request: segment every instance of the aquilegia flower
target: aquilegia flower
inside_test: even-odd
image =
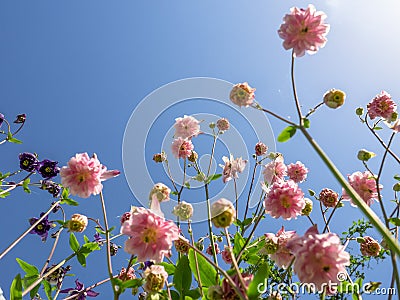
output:
[[[380,244],[376,240],[369,236],[366,236],[361,239],[363,240],[360,244],[360,250],[363,256],[372,256],[374,257],[379,255],[381,248]]]
[[[45,179],[49,179],[55,177],[60,171],[60,169],[57,164],[59,163],[56,161],[52,161],[47,159],[43,159],[45,160],[39,162],[36,166],[36,169],[39,174]]]
[[[28,152],[24,152],[24,153],[19,154],[20,166],[21,169],[26,171],[30,172],[34,171],[38,163],[37,155]]]
[[[185,139],[181,138],[183,137],[179,137],[175,139],[174,140],[171,146],[172,152],[176,159],[177,158],[181,158],[185,159],[189,157],[191,154],[194,147],[193,142],[192,144],[191,140]]]
[[[60,293],[69,293],[67,294],[71,296],[74,295],[80,295],[73,299],[82,300],[86,300],[86,297],[95,297],[99,295],[100,294],[92,290],[86,290],[83,283],[82,283],[77,280],[79,279],[75,280],[76,287],[74,288],[68,288],[60,291]]]
[[[48,220],[48,214],[44,219],[37,224],[30,232],[30,234],[36,234],[40,236],[43,242],[46,241],[48,234],[49,230],[54,227],[55,227],[55,224],[51,221]],[[34,217],[29,219],[30,226],[31,225],[32,225],[38,221],[44,214],[43,211],[40,215],[40,218],[36,218]]]
[[[339,200],[338,195],[339,194],[329,188],[326,188],[322,189],[319,195],[319,201],[320,201],[327,207],[335,207],[337,204]]]
[[[277,181],[282,181],[287,174],[287,167],[284,163],[284,160],[282,155],[278,155],[275,159],[264,166],[264,170],[263,173],[265,184],[266,182],[269,186],[270,185]]]
[[[60,197],[59,196],[61,192],[61,188],[60,185],[52,181],[48,180],[41,180],[40,182],[41,184],[40,189],[45,190],[46,190],[51,194],[52,194],[54,198]]]
[[[174,137],[176,138],[180,137],[184,139],[190,139],[200,134],[200,121],[199,121],[195,118],[191,116],[186,116],[186,115],[182,118],[180,117],[175,119],[175,125],[174,123],[175,132]]]
[[[162,290],[168,277],[168,273],[166,272],[164,267],[161,265],[151,265],[150,267],[146,268],[144,272],[143,273],[146,283],[143,287],[145,291],[150,292],[158,292]]]
[[[345,248],[341,243],[340,238],[334,233],[319,234],[316,226],[312,226],[302,237],[295,238],[288,242],[287,247],[291,250],[295,257],[294,266],[294,271],[298,276],[302,283],[314,283],[318,291],[329,283],[340,283],[338,276],[339,273],[346,273],[345,265],[346,266],[350,265],[350,255],[344,250]],[[328,293],[333,291],[327,291]]]
[[[368,171],[362,173],[358,171],[348,176],[348,182],[369,207],[375,201],[373,200],[378,198],[377,188],[375,179],[372,176]],[[351,204],[354,206],[356,206],[351,198],[343,188],[342,194],[342,198],[346,200],[350,200]],[[379,185],[379,189],[382,190],[382,185]]]
[[[247,107],[253,103],[254,101],[255,95],[254,93],[256,89],[249,86],[247,82],[243,82],[245,83],[241,83],[234,85],[230,93],[230,99],[232,102],[240,107],[243,106]]]
[[[302,182],[307,178],[308,169],[304,166],[304,164],[298,161],[297,160],[296,164],[291,164],[287,166],[287,174],[291,180],[292,180],[297,183],[301,183]]]
[[[224,228],[228,227],[232,224],[235,219],[235,216],[236,212],[232,202],[224,198],[220,198],[220,199],[214,202],[211,206],[211,220],[216,228]]]
[[[267,153],[268,148],[264,143],[260,142],[258,142],[255,146],[255,153],[257,156],[261,156]]]
[[[77,195],[83,198],[87,198],[91,195],[98,195],[102,190],[103,186],[101,182],[113,177],[117,176],[121,173],[116,170],[109,170],[97,160],[97,155],[95,154],[90,158],[87,153],[81,153],[76,155],[69,160],[68,165],[63,167],[60,172],[61,180],[63,186],[69,188],[72,195]]]
[[[233,160],[233,155],[230,155],[230,158],[223,156],[222,159],[223,160],[225,164],[224,165],[220,164],[220,167],[224,168],[223,169],[223,176],[222,178],[224,183],[228,182],[229,181],[233,178],[237,179],[238,177],[238,173],[242,173],[246,165],[247,161],[248,160],[243,160],[242,157],[237,158]]]
[[[121,225],[121,233],[129,236],[130,237],[125,243],[125,252],[136,255],[138,259],[138,261],[143,262],[147,260],[153,260],[156,262],[161,262],[166,254],[167,255],[172,247],[174,241],[179,238],[179,230],[173,221],[168,221],[149,210],[141,208],[137,208],[136,211],[131,213],[131,217]]]
[[[385,119],[387,120],[391,120],[392,116],[392,114],[396,111],[397,107],[396,103],[392,100],[391,96],[386,91],[382,91],[381,93],[375,96],[367,106],[368,114],[368,115],[372,120],[376,118],[376,117],[380,117]]]
[[[270,214],[273,218],[277,218],[281,217],[288,220],[295,218],[301,214],[305,206],[304,194],[295,182],[291,180],[286,181],[276,182],[271,186],[269,193],[265,197],[264,204],[266,213]]]
[[[280,27],[278,31],[279,36],[283,39],[283,46],[286,50],[293,49],[295,57],[300,57],[307,53],[312,54],[316,53],[321,48],[325,46],[327,40],[326,36],[329,31],[330,25],[323,23],[327,15],[321,11],[317,11],[313,5],[309,5],[307,9],[302,9],[295,7],[291,8],[291,13],[284,16],[284,22]]]
[[[4,121],[5,117],[1,112],[0,115],[0,128],[2,124]]]
[[[286,247],[288,242],[294,238],[298,237],[295,231],[285,231],[283,226],[276,234],[270,233],[266,233],[265,236],[266,240],[276,241],[277,249],[274,253],[270,254],[270,258],[281,268],[287,268],[291,262],[294,257],[290,250]]]

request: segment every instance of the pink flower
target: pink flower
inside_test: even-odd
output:
[[[206,252],[209,255],[213,255],[213,252],[211,244],[207,247]],[[214,249],[216,254],[219,254],[221,252],[217,243],[214,243]]]
[[[360,250],[363,256],[378,256],[380,252],[381,248],[380,244],[376,240],[369,236],[366,236],[362,238],[363,240],[360,244]]]
[[[287,167],[284,163],[283,157],[280,154],[276,159],[265,165],[264,168],[265,168],[263,172],[264,177],[264,181],[269,185],[270,185],[277,181],[282,181],[287,174]]]
[[[121,229],[121,233],[129,236],[130,238],[126,241],[124,250],[128,253],[136,255],[139,261],[142,262],[149,260],[153,260],[156,262],[162,262],[164,255],[168,255],[174,241],[179,238],[179,230],[174,222],[165,220],[164,218],[160,217],[149,210],[141,208],[136,208],[131,214],[131,218],[123,223]]]
[[[301,215],[302,211],[306,204],[304,198],[304,194],[295,182],[291,180],[287,180],[289,181],[276,182],[272,185],[269,192],[266,196],[264,202],[266,213],[269,213],[273,218],[277,218],[281,217],[288,220],[295,218],[299,215]]]
[[[225,118],[222,118],[217,121],[217,128],[221,131],[225,131],[229,130],[230,126],[229,120]]]
[[[319,201],[320,201],[327,207],[332,207],[332,208],[336,206],[339,200],[338,197],[338,193],[328,188],[325,188],[320,192],[319,197]]]
[[[108,171],[106,167],[102,165],[95,154],[90,158],[87,153],[80,153],[70,159],[67,166],[62,167],[60,173],[62,186],[69,188],[71,195],[77,195],[82,198],[87,198],[91,195],[98,195],[102,190],[103,186],[101,182],[113,177],[117,176],[121,173],[116,170],[110,170]]]
[[[238,173],[242,173],[246,165],[247,161],[248,160],[243,160],[242,157],[234,159],[233,160],[233,155],[230,155],[230,158],[223,156],[222,159],[224,161],[225,165],[221,165],[219,166],[223,168],[223,182],[225,183],[229,181],[233,178],[237,179],[238,177]]]
[[[294,266],[294,271],[298,276],[302,283],[313,283],[316,287],[319,290],[330,282],[339,284],[338,273],[346,273],[345,265],[346,266],[350,265],[350,255],[345,251],[345,247],[341,245],[340,238],[334,233],[319,234],[316,225],[308,229],[304,236],[295,238],[288,242],[287,247],[291,250],[295,257]],[[328,291],[330,294],[332,291]]]
[[[264,143],[260,142],[258,142],[255,146],[255,153],[257,156],[261,156],[265,154],[266,154],[266,153],[268,149],[268,148]]]
[[[230,100],[235,104],[239,106],[243,106],[247,107],[253,103],[255,97],[254,93],[256,89],[249,86],[247,82],[243,82],[245,83],[241,83],[234,85],[230,93]]]
[[[398,133],[400,132],[400,119],[397,119],[394,123],[392,127],[391,125],[391,129]]]
[[[249,273],[242,273],[241,275],[246,286],[247,287],[242,287],[238,274],[235,271],[234,275],[231,276],[233,281],[235,284],[243,294],[247,294],[246,293],[247,288],[253,279],[253,275]],[[240,299],[239,294],[238,296],[236,292],[234,289],[227,280],[228,279],[224,279],[222,284],[223,294],[223,299],[226,300],[233,300]]]
[[[174,137],[176,138],[180,137],[184,139],[189,139],[196,136],[200,133],[200,121],[191,116],[187,116],[185,114],[183,118],[180,117],[175,119],[175,125],[174,123],[175,132]]]
[[[146,281],[145,285],[143,286],[144,290],[150,293],[154,292],[158,292],[162,290],[168,277],[168,273],[166,272],[164,267],[161,265],[154,265],[154,264],[144,270],[143,274]]]
[[[182,137],[178,137],[173,141],[172,146],[171,145],[173,155],[177,158],[183,158],[183,159],[187,158],[191,155],[193,148],[194,150],[194,146],[191,141],[192,140],[183,139]]]
[[[374,200],[378,198],[377,188],[375,179],[371,175],[367,170],[363,173],[358,171],[348,176],[349,183],[364,201],[368,206],[371,206]],[[352,205],[356,206],[351,198],[343,188],[342,190],[342,198],[346,200],[350,200]],[[382,185],[379,185],[379,189],[382,190]]]
[[[326,36],[329,31],[330,27],[328,24],[323,24],[326,16],[322,11],[317,11],[313,5],[309,5],[307,9],[300,9],[296,7],[291,8],[291,13],[285,15],[283,23],[278,31],[279,36],[284,40],[283,46],[286,50],[294,48],[293,49],[295,57],[300,57],[304,55],[306,51],[310,54],[317,53],[318,49],[324,47],[327,41]]]
[[[307,178],[308,169],[304,166],[304,164],[298,161],[297,160],[296,164],[291,164],[287,166],[287,174],[291,180],[292,180],[297,183],[301,183],[302,182]]]
[[[381,93],[375,96],[369,104],[368,102],[367,108],[370,119],[375,119],[376,117],[380,117],[385,119],[387,120],[391,120],[392,115],[396,110],[397,106],[395,102],[391,99],[391,97],[386,91],[382,91]]]
[[[225,246],[223,251],[221,253],[222,259],[223,259],[225,263],[230,264],[232,264],[232,258],[231,253],[228,246]]]
[[[265,234],[266,238],[276,242],[278,245],[277,251],[269,256],[279,267],[283,268],[287,268],[290,264],[294,257],[290,250],[286,246],[288,242],[294,238],[297,238],[298,236],[295,231],[285,231],[283,225],[282,228],[278,231],[276,235],[272,233]]]

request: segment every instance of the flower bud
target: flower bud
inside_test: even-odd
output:
[[[360,250],[363,256],[378,256],[380,252],[381,248],[380,244],[377,241],[370,237],[365,235],[364,240],[361,244],[360,242]]]
[[[309,216],[312,211],[313,207],[313,203],[311,199],[307,198],[304,198],[306,204],[301,213],[301,215],[305,216]]]
[[[79,214],[75,214],[71,216],[71,219],[66,222],[66,226],[70,232],[83,232],[86,228],[88,224],[88,219],[86,216]]]
[[[358,107],[356,110],[356,115],[358,116],[362,116],[364,113],[364,109],[362,107]]]
[[[230,124],[228,119],[224,118],[222,118],[217,121],[217,126],[220,131],[225,131],[229,129],[230,128]]]
[[[203,251],[204,249],[204,244],[202,240],[197,241],[199,242],[195,242],[195,246],[199,251]]]
[[[189,161],[194,163],[195,162],[197,161],[198,157],[198,156],[197,152],[193,151],[192,151],[190,156],[188,158]]]
[[[193,207],[191,204],[184,201],[182,201],[182,202],[175,206],[172,212],[173,214],[177,216],[182,220],[186,220],[190,219],[193,215]]]
[[[186,238],[180,237],[179,238],[179,239],[174,241],[174,245],[177,251],[178,252],[183,254],[187,254],[188,253],[190,248],[189,246],[189,242]]]
[[[215,285],[214,286],[210,286],[208,290],[207,295],[208,299],[213,300],[222,300],[223,298],[223,291],[221,286]]]
[[[219,228],[221,227],[225,228],[228,227],[232,224],[235,219],[235,209],[232,203],[228,200],[224,198],[221,198],[212,204],[211,209],[211,215],[212,219],[211,219],[215,227]]]
[[[264,143],[260,142],[258,142],[255,146],[255,153],[257,156],[261,156],[265,154],[266,154],[266,153],[268,149],[268,148]]]
[[[213,255],[213,250],[211,244],[207,247],[206,252],[209,255]],[[217,243],[214,243],[214,249],[216,254],[219,254],[221,252]]]
[[[325,188],[320,192],[319,196],[319,200],[327,207],[334,207],[337,205],[339,198],[338,199],[338,194],[332,190],[327,188]]]
[[[332,89],[330,90],[324,94],[323,100],[326,105],[330,108],[335,109],[343,105],[345,100],[346,95],[343,91],[334,89]]]
[[[367,161],[371,158],[376,156],[376,154],[372,152],[368,151],[364,149],[361,150],[360,149],[357,155],[357,158],[362,161]]]
[[[389,121],[392,122],[396,121],[398,117],[398,112],[394,111],[396,112],[393,112]]]
[[[133,268],[131,266],[127,272],[126,269],[122,267],[122,268],[118,276],[118,280],[119,279],[123,281],[131,280],[136,278],[135,274],[133,273],[135,272]]]
[[[152,200],[154,196],[160,202],[161,202],[169,200],[171,190],[164,184],[162,183],[159,183],[155,184],[150,192],[149,196],[149,200]]]
[[[154,154],[153,159],[156,163],[160,163],[165,161],[166,160],[166,156],[165,152],[161,152],[161,153]]]
[[[400,182],[398,182],[394,184],[393,187],[393,191],[399,192],[400,190]]]
[[[216,123],[212,122],[209,124],[209,128],[214,129],[216,125],[214,124]]]
[[[166,281],[168,277],[168,273],[165,270],[163,266],[159,265],[153,265],[151,266],[145,270],[143,274],[146,281],[146,282],[143,288],[147,292],[158,292],[162,290]]]
[[[25,123],[26,119],[26,114],[21,114],[17,115],[15,120],[14,123],[19,124]]]
[[[230,100],[235,104],[241,107],[242,106],[248,107],[250,105],[254,102],[254,98],[255,98],[254,92],[256,89],[250,87],[247,82],[243,82],[245,83],[241,83],[234,85],[230,93]]]
[[[131,216],[131,212],[126,212],[121,216],[120,221],[121,227],[125,221],[129,220]]]

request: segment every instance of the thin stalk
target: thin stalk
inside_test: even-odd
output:
[[[109,276],[112,286],[114,297],[115,300],[119,298],[117,290],[115,289],[115,285],[113,281],[112,282],[113,274],[111,258],[110,244],[110,240],[109,229],[106,211],[105,203],[103,195],[103,194],[102,190],[99,195],[100,197],[101,204],[104,222],[105,232],[106,237],[107,257],[107,265]]]
[[[330,228],[329,228],[325,213],[322,206],[322,202],[320,201],[319,200],[320,204],[319,202],[320,206],[320,210],[325,224],[325,228],[327,228],[328,232],[330,232]],[[325,229],[324,230],[325,232]]]
[[[237,257],[237,260],[240,265],[241,260],[241,256],[243,255],[245,249],[251,240],[253,236],[258,225],[262,218],[262,214],[260,214],[257,219],[250,233],[248,238],[246,240]]]
[[[205,184],[206,200],[207,205],[208,221],[208,227],[210,239],[211,247],[213,255],[214,262],[218,267],[218,262],[214,245],[214,235],[212,231],[211,211],[211,207],[210,203],[208,187],[208,183]],[[217,270],[217,280],[219,276]]]
[[[267,109],[260,107],[262,106],[257,105],[256,106],[252,106],[252,107],[262,111],[273,116],[282,121],[292,126],[297,127],[299,126],[295,123],[290,121]]]
[[[195,251],[194,256],[195,264],[199,287],[201,296],[203,296],[203,293],[201,280],[200,273],[197,256],[197,254]],[[191,243],[194,248],[194,246],[195,244],[190,219],[188,221],[188,231],[191,239]]]
[[[93,289],[111,280],[109,279],[111,278],[107,278],[90,286],[84,289],[85,290],[80,293],[75,295],[73,295],[63,299],[64,300],[70,300],[75,299],[83,294],[83,293]],[[118,275],[116,275],[112,277],[117,279]]]
[[[258,165],[258,159],[256,156],[255,161],[256,159],[255,164],[253,170],[251,182],[248,194],[246,206],[244,216],[244,221],[247,217],[247,214],[249,206],[250,199],[253,186],[255,177],[256,170]]]
[[[47,215],[51,213],[54,208],[60,203],[60,200],[58,200],[49,208],[47,212],[45,212],[43,216],[42,216],[33,224],[23,233],[13,242],[0,254],[0,259],[1,259],[14,247],[28,234],[29,234],[31,230],[37,226]]]
[[[235,257],[231,243],[229,233],[227,227],[224,228],[224,229],[228,246],[228,247],[232,261],[232,263],[238,276],[240,283],[244,291],[245,298],[247,299],[247,287],[245,283],[241,273],[239,269],[238,264]]]
[[[4,190],[0,192],[0,196],[7,193],[8,192],[18,187],[18,186],[22,186],[24,181],[30,177],[30,176],[34,174],[34,172],[30,172],[28,175],[23,178],[20,182],[15,184],[11,186],[7,189]]]
[[[291,77],[292,87],[295,103],[298,116],[299,120],[300,127],[303,127],[303,120],[300,103],[299,102],[297,94],[295,80],[294,74],[294,70],[295,54],[293,49],[292,53],[291,66]]]
[[[236,216],[235,216],[237,220],[238,218],[238,192],[237,187],[236,178],[233,178],[234,184],[235,198],[235,202]]]
[[[328,226],[336,210],[340,204],[342,199],[341,198],[335,206],[332,212],[328,218],[327,222],[326,222],[323,232],[324,234],[328,228],[329,230]]]

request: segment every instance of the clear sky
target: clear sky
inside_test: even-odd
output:
[[[296,117],[290,85],[290,51],[285,51],[277,32],[283,17],[292,6],[306,7],[309,1],[207,1],[51,1],[4,1],[0,3],[0,111],[11,120],[19,113],[27,113],[26,126],[18,137],[23,145],[1,145],[0,172],[11,171],[18,169],[18,154],[22,152],[37,152],[40,158],[54,159],[64,166],[69,158],[79,152],[97,153],[101,162],[111,169],[133,168],[123,164],[122,154],[124,133],[130,117],[139,103],[150,93],[167,83],[190,77],[209,77],[235,83],[246,81],[257,88],[256,98],[263,106],[286,116]],[[397,1],[332,0],[315,2],[316,9],[324,11],[331,26],[326,46],[315,55],[306,55],[295,62],[298,93],[305,111],[317,104],[328,89],[339,88],[347,93],[346,105],[335,111],[324,107],[311,118],[311,132],[345,175],[362,170],[362,164],[354,158],[359,149],[365,148],[380,154],[383,150],[356,118],[354,111],[356,107],[365,105],[382,90],[389,92],[396,101],[400,96],[399,41],[400,27],[395,25],[400,16]],[[146,161],[152,180],[168,183],[161,167],[152,164],[151,157],[155,151],[159,152],[165,136],[165,145],[169,145],[168,135],[175,118],[188,114],[214,115],[224,117],[224,108],[215,103],[192,100],[189,104],[182,103],[160,110],[149,132],[150,137],[145,141],[137,140],[137,147],[144,150],[141,156],[131,158],[130,163],[139,165]],[[28,226],[28,219],[47,209],[52,199],[46,192],[33,189],[33,193],[27,196],[21,190],[0,201],[1,251]],[[301,161],[310,169],[308,180],[301,186],[305,191],[309,188],[319,191],[326,186],[341,192],[338,184],[299,134],[288,143],[276,145],[277,151],[282,152],[287,163]],[[38,264],[44,261],[51,246],[50,239],[44,246],[38,237],[32,235],[25,238],[13,251],[0,261],[0,285],[7,295],[12,278],[20,271],[14,257]],[[119,226],[119,217],[133,205],[145,204],[148,199],[135,199],[124,174],[106,183],[104,191],[111,226]],[[88,286],[107,277],[105,256],[103,252],[89,257],[86,271],[74,262],[72,272]],[[265,135],[268,130],[250,128],[243,118],[243,108],[237,112],[229,108],[226,112],[251,153],[256,132]],[[289,229],[303,233],[309,225],[303,218],[287,223],[269,218],[261,226],[259,234],[276,231],[283,223]],[[361,216],[357,209],[347,205],[332,223],[332,230],[340,233]],[[101,207],[97,196],[86,199],[76,199],[81,203],[77,209],[67,208],[69,214],[77,212],[100,218]],[[392,176],[399,171],[399,166],[390,158],[385,166],[386,173],[383,183],[387,188],[383,195],[385,201],[391,200]],[[371,280],[388,282],[387,264],[374,267]],[[121,251],[113,260],[115,270],[125,265],[129,256]],[[274,134],[278,134],[285,125],[269,117]],[[54,256],[56,262],[70,254],[70,250],[59,248]],[[110,291],[108,286],[95,289],[103,293],[99,298],[104,300]],[[221,148],[215,162],[222,163],[221,156],[229,153]],[[199,236],[205,233],[203,222],[196,227]],[[138,125],[138,136],[150,129]],[[376,171],[381,154],[370,166]],[[67,278],[64,287],[73,286],[73,278]],[[399,143],[396,139],[392,148],[399,153]],[[147,181],[135,183],[139,186],[152,185]],[[216,183],[215,195],[224,187]],[[315,220],[321,220],[317,209],[313,214]],[[66,234],[61,243],[68,244]],[[373,208],[381,215],[376,203]],[[211,141],[205,135],[201,141]],[[124,237],[117,241],[123,246]],[[148,121],[148,116],[143,115],[143,121]],[[152,108],[157,111],[158,101]],[[231,183],[226,189],[233,189]]]

